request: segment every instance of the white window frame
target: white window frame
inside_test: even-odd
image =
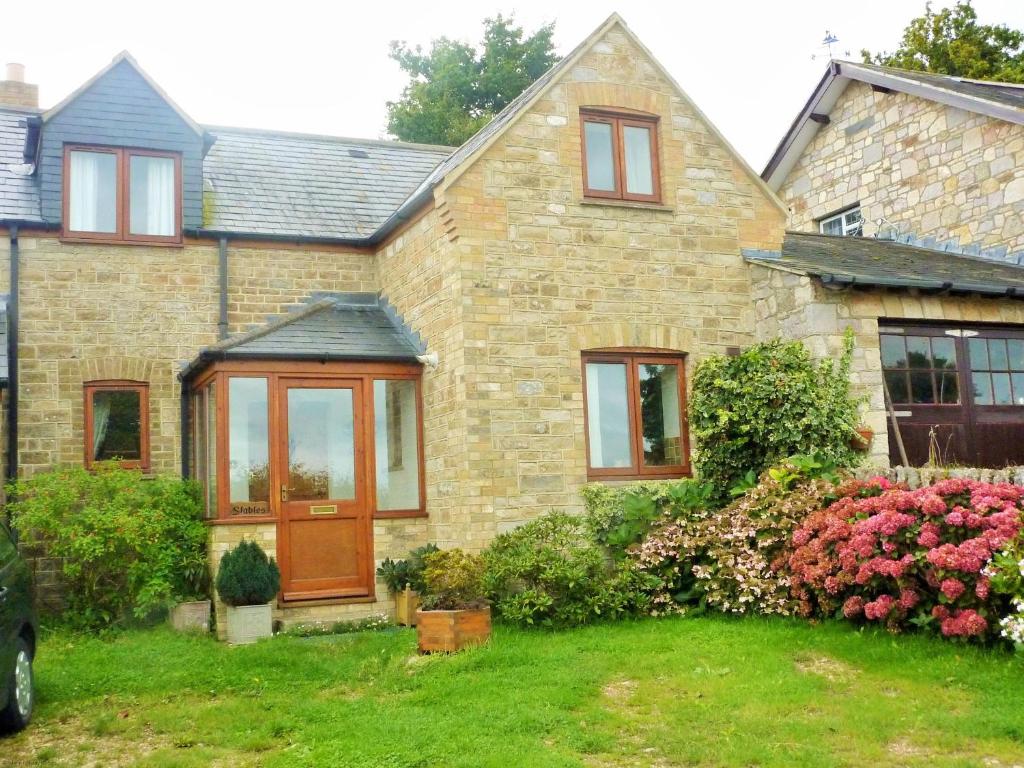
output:
[[[841,236],[863,236],[863,225],[864,221],[859,204],[819,220],[819,232],[822,234],[828,234],[826,231],[826,225],[839,220],[842,224]],[[857,213],[857,217],[854,221],[849,218],[853,213]]]

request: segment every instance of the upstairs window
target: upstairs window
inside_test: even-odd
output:
[[[117,460],[125,467],[149,469],[149,457],[148,384],[144,382],[124,381],[98,381],[85,384],[85,467],[91,467],[94,462]]]
[[[64,171],[65,202],[64,207],[64,233],[67,238],[112,241],[132,241],[154,243],[179,243],[181,239],[181,171],[180,156],[176,154],[143,150],[75,146],[66,148]]]
[[[657,141],[657,119],[653,117],[581,110],[584,189],[584,196],[646,202],[660,202],[660,180]]]
[[[819,221],[819,229],[821,234],[839,236],[863,236],[863,220],[859,205],[833,215],[824,218]]]

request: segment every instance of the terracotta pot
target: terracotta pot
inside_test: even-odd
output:
[[[227,606],[226,617],[227,640],[229,644],[248,644],[253,643],[262,638],[271,637],[273,633],[272,614],[272,604],[267,604],[247,606]]]
[[[404,626],[415,626],[417,623],[417,614],[420,604],[419,594],[408,588],[394,595],[396,611],[396,624]]]
[[[871,447],[875,433],[873,429],[866,427],[861,427],[855,430],[856,436],[851,438],[850,443],[851,447],[862,452],[867,452]]]
[[[176,631],[185,632],[209,632],[210,626],[211,604],[208,600],[179,603],[171,609],[169,620],[172,626]]]
[[[467,647],[483,644],[489,640],[491,633],[491,618],[490,607],[479,609],[417,611],[417,622],[418,646],[420,653],[447,652],[455,652]]]

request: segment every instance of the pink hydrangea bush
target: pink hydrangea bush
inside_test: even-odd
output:
[[[992,484],[964,479],[948,479],[919,490],[896,489],[879,477],[851,493],[848,489],[837,502],[810,515],[794,533],[789,568],[793,594],[804,616],[840,614],[849,619],[879,623],[897,631],[910,624],[938,629],[944,636],[986,639],[998,634],[998,621],[1006,612],[1006,597],[993,591],[985,569],[994,554],[1021,535],[1024,489],[1008,484]]]

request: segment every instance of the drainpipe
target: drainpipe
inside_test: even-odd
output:
[[[11,481],[17,477],[18,469],[18,316],[19,280],[19,246],[17,225],[11,225],[9,229],[10,244],[9,263],[9,272],[10,294],[7,307],[7,344],[8,366],[7,408],[7,457],[6,478]]]
[[[218,340],[225,340],[228,335],[228,307],[227,300],[228,278],[228,260],[227,237],[220,237],[218,251],[219,299]]]
[[[191,478],[191,464],[190,460],[191,448],[190,412],[191,408],[191,400],[188,381],[183,379],[180,383],[181,390],[180,395],[180,418],[181,450],[181,476],[186,479]]]

